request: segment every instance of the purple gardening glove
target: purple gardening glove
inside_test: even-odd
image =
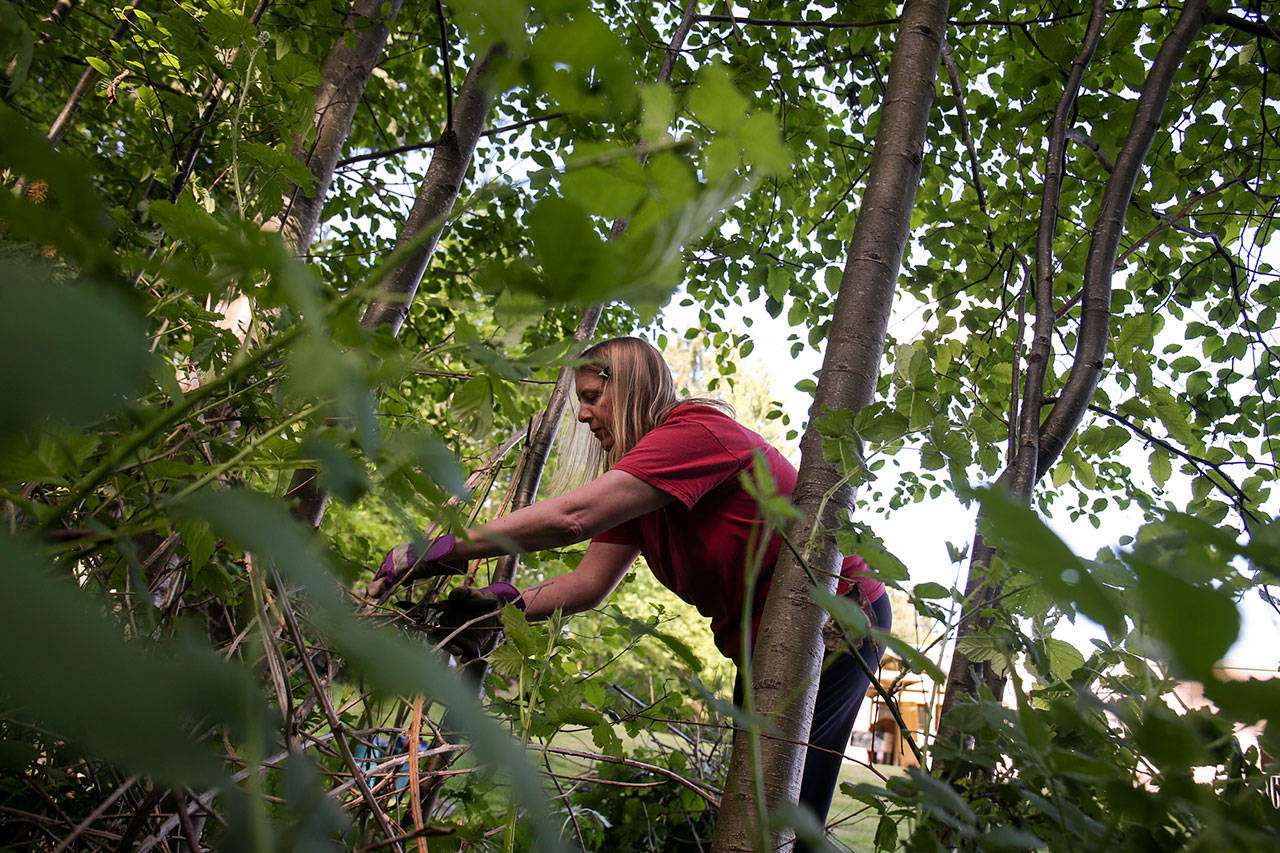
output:
[[[440,611],[437,625],[429,634],[436,643],[444,642],[446,650],[453,654],[463,665],[489,655],[502,639],[501,609],[512,602],[523,611],[525,605],[518,589],[509,583],[499,582],[480,589],[464,587],[453,590],[448,597],[437,605]]]
[[[456,539],[451,533],[434,538],[428,545],[424,553],[419,556],[414,543],[402,543],[389,550],[383,560],[374,580],[389,583],[399,578],[406,581],[419,577],[430,577],[443,575],[466,574],[466,561],[448,559],[455,549]]]

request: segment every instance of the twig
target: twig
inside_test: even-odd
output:
[[[941,55],[956,101],[962,139],[969,156],[971,173],[980,209],[985,217],[984,227],[988,248],[994,251],[994,244],[984,188],[982,182],[977,152],[971,133],[971,128],[966,106],[964,90],[952,52],[950,42],[944,39],[941,44]]]
[[[306,650],[306,645],[290,602],[287,589],[278,573],[273,571],[273,578],[287,629],[297,649],[306,673],[329,725],[343,762],[352,774],[363,799],[386,837],[392,838],[398,835],[370,789],[367,780],[357,765],[344,735],[345,727],[338,716]],[[398,852],[401,848],[398,843],[393,846]]]
[[[453,93],[450,51],[446,22],[441,0],[435,1],[440,33],[440,51],[444,81],[446,113],[445,135],[453,135]]]
[[[1226,26],[1257,37],[1280,41],[1280,33],[1269,24],[1250,21],[1227,12],[1210,9],[1207,14],[1207,19],[1209,23]]]
[[[620,758],[609,755],[546,745],[530,744],[528,748],[594,761],[604,761],[645,770],[665,777],[692,791],[714,807],[719,808],[719,798],[710,790],[687,778],[667,768],[627,758]]]
[[[424,825],[420,792],[419,757],[419,746],[422,717],[423,697],[418,695],[414,700],[408,739],[410,802],[415,833],[422,833]],[[426,841],[419,835],[416,840],[419,853],[427,853]]]
[[[63,853],[77,837],[83,833],[97,820],[122,796],[138,781],[139,776],[135,775],[125,780],[122,784],[105,799],[54,848],[53,853]]]
[[[1151,433],[1124,416],[1097,404],[1090,404],[1090,410],[1109,417],[1150,442],[1192,464],[1195,469],[1230,500],[1240,514],[1248,529],[1250,520],[1261,523],[1266,520],[1248,508],[1246,495],[1242,488],[1223,470],[1221,464],[1191,453]],[[1230,490],[1206,473],[1201,466],[1207,466],[1227,483]]]
[[[177,815],[189,848],[192,853],[197,853],[200,849],[198,841],[198,834],[191,820],[185,801],[185,795],[179,789],[172,789],[171,794]]]
[[[1024,267],[1023,282],[1019,298],[1017,317],[1016,336],[1013,351],[1008,426],[1007,464],[1011,466],[1015,463],[1018,450],[1018,425],[1019,399],[1023,350],[1026,328],[1026,312],[1028,291],[1030,290],[1032,277],[1030,270]],[[1013,261],[1021,263],[1021,256],[1015,251]]]
[[[100,74],[90,65],[82,74],[59,114],[51,125],[46,137],[49,142],[55,144],[60,141],[79,109],[93,84]],[[131,12],[141,4],[141,0],[131,0],[130,5],[109,37],[110,42],[120,41],[135,20]]]
[[[899,18],[878,19],[864,22],[752,18],[728,15],[709,14],[695,16],[694,21],[705,23],[730,24],[736,28],[740,25],[825,30],[843,30],[889,26],[899,24]]]
[[[1151,212],[1160,222],[1141,237],[1118,257],[1116,263],[1117,269],[1135,252],[1143,245],[1164,231],[1174,227],[1197,236],[1206,236],[1178,224],[1181,219],[1188,215],[1193,207],[1205,199],[1234,185],[1245,182],[1250,167],[1246,166],[1237,176],[1192,196],[1173,214],[1167,214],[1157,211],[1153,208]]]

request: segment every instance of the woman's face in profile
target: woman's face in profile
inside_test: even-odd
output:
[[[613,400],[613,384],[606,379],[598,367],[588,367],[576,371],[576,382],[579,405],[577,417],[580,422],[586,423],[605,451],[610,450],[614,444],[614,437],[612,433],[614,423]]]

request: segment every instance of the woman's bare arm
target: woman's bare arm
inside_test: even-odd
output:
[[[554,577],[541,584],[524,589],[522,593],[527,618],[534,620],[546,618],[559,608],[566,614],[579,612],[598,606],[616,588],[638,556],[640,551],[632,545],[593,542],[589,546],[579,565],[571,572]]]
[[[582,541],[620,524],[659,508],[675,498],[626,472],[610,471],[585,486],[565,495],[539,502],[464,532],[451,555],[451,559],[467,560],[560,547]]]

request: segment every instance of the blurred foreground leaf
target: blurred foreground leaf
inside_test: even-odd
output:
[[[171,785],[218,786],[229,782],[215,751],[199,741],[212,724],[229,724],[242,733],[265,709],[246,673],[197,648],[178,643],[148,648],[141,642],[125,642],[117,626],[104,616],[87,593],[52,575],[26,543],[0,536],[0,577],[5,585],[0,608],[0,708],[2,715],[46,729],[80,744],[96,754]]]
[[[84,283],[55,283],[51,269],[43,265],[0,261],[0,436],[37,427],[49,416],[82,425],[120,407],[126,396],[144,387],[150,361],[141,320],[118,296]]]

